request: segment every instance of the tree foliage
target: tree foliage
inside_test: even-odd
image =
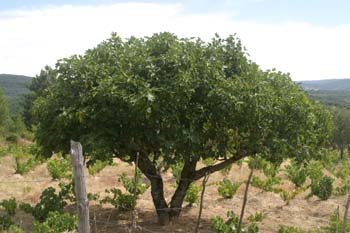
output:
[[[330,114],[320,105],[309,100],[306,94],[290,79],[289,75],[274,71],[263,71],[254,63],[249,60],[239,40],[233,36],[223,39],[217,36],[207,43],[199,39],[179,38],[171,33],[159,33],[150,37],[122,39],[115,34],[81,56],[77,55],[58,61],[50,83],[35,101],[33,110],[38,121],[36,135],[37,141],[46,148],[48,154],[59,151],[68,152],[70,139],[83,142],[85,153],[101,160],[118,157],[126,161],[134,161],[138,151],[140,155],[139,168],[151,181],[151,191],[156,209],[171,208],[171,211],[158,211],[158,216],[165,221],[173,216],[177,216],[187,190],[193,180],[199,179],[209,172],[215,172],[244,157],[258,153],[267,160],[278,162],[289,156],[298,159],[310,158],[317,154],[319,148],[328,141],[332,125]],[[184,164],[177,189],[170,203],[165,202],[162,179],[156,167],[159,158],[169,164],[180,162]],[[198,160],[208,158],[224,160],[214,165],[195,170]]]
[[[7,134],[9,132],[12,125],[12,120],[9,113],[8,104],[7,100],[3,93],[2,89],[0,87],[0,135],[3,136]]]
[[[339,149],[341,154],[341,158],[345,157],[344,156],[344,151],[346,148],[350,148],[350,110],[343,109],[339,108],[335,109],[334,108],[333,114],[334,112],[334,116],[333,118],[335,127],[334,136],[333,141],[334,139],[334,143]]]

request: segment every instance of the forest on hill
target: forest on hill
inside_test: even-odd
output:
[[[303,81],[299,82],[299,84],[302,88],[308,92],[309,96],[313,99],[319,100],[322,103],[328,106],[334,106],[341,107],[350,108],[350,79],[329,79],[327,80]]]
[[[31,77],[20,75],[4,74],[0,74],[0,86],[2,89],[7,99],[9,104],[9,109],[12,116],[16,115],[21,112],[22,107],[21,105],[24,95],[29,93],[28,85],[29,85],[32,79]]]

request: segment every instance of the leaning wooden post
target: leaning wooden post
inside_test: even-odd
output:
[[[257,159],[257,155],[255,154],[253,166],[251,169],[246,185],[244,196],[241,212],[238,226],[237,231],[239,233],[241,232],[243,219],[246,205],[248,198],[248,194],[249,188],[253,174],[254,170],[256,167]]]
[[[350,193],[349,191],[346,204],[344,214],[343,220],[343,224],[342,233],[346,233],[347,228],[348,214],[350,203]]]
[[[89,207],[86,189],[86,186],[84,172],[83,153],[81,144],[78,142],[71,141],[71,154],[73,165],[73,169],[75,189],[77,205],[78,223],[78,233],[90,233],[89,214]]]
[[[211,173],[207,172],[202,182],[202,190],[200,200],[200,204],[198,217],[196,226],[195,231],[195,233],[198,233],[199,229],[200,221],[202,213],[203,205],[204,195],[207,182],[209,178],[210,174]]]

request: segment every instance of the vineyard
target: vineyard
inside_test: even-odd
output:
[[[32,81],[24,98],[22,114],[10,116],[6,100],[0,91],[0,229],[4,232],[60,233],[65,232],[181,232],[247,233],[266,232],[288,233],[317,232],[341,233],[350,232],[348,213],[350,202],[350,112],[347,108],[327,107],[311,99],[287,74],[274,70],[263,70],[249,58],[239,39],[234,36],[221,38],[217,35],[209,42],[191,38],[180,38],[170,33],[159,33],[150,37],[122,39],[116,33],[84,54],[59,60],[54,68],[46,66]]]
[[[350,161],[341,161],[337,153],[328,151],[323,161],[312,161],[305,166],[299,166],[289,161],[283,162],[279,168],[263,160],[258,160],[255,173],[252,180],[244,222],[248,227],[254,223],[260,231],[249,230],[249,232],[341,232],[343,214],[346,196],[348,189],[349,169],[347,165]],[[10,213],[8,219],[2,215],[1,222],[3,229],[12,224],[16,225],[27,232],[46,232],[45,227],[56,227],[53,232],[59,232],[58,227],[67,227],[74,229],[76,223],[72,217],[76,212],[75,207],[73,190],[70,184],[70,180],[72,169],[70,159],[60,156],[45,161],[33,159],[36,148],[36,144],[4,144],[6,150],[2,151],[0,160],[1,176],[0,182],[2,205],[2,211]],[[90,200],[90,221],[92,232],[126,232],[130,230],[131,218],[133,179],[133,166],[119,160],[115,160],[110,164],[98,162],[86,170],[87,178],[87,188]],[[200,227],[200,232],[232,232],[224,229],[224,223],[227,219],[226,212],[233,211],[237,217],[241,209],[245,186],[253,160],[248,159],[226,168],[221,172],[213,174],[209,177],[203,201],[203,211]],[[199,209],[199,196],[201,188],[201,182],[196,182],[186,196],[181,218],[171,226],[159,226],[157,223],[149,187],[149,183],[144,176],[137,185],[138,194],[137,207],[137,224],[143,232],[162,232],[166,230],[172,232],[193,232]],[[163,172],[166,198],[169,198],[176,186],[178,175],[178,168],[173,167]],[[57,226],[50,221],[49,210],[74,214],[65,216],[66,221],[59,215],[63,225]],[[322,177],[330,177],[330,186],[321,185]],[[35,207],[31,212],[24,208],[25,204]],[[14,207],[9,208],[5,201],[13,202]],[[207,160],[198,165],[203,166],[213,161]],[[313,183],[318,183],[318,188],[312,188]],[[55,192],[47,192],[53,187]],[[39,212],[35,211],[36,206],[40,208]],[[56,205],[58,200],[63,205]]]

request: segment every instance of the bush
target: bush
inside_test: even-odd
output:
[[[322,169],[323,171],[323,166],[321,162],[312,160],[308,163],[306,168],[307,170],[307,174],[310,178],[312,181],[316,181],[320,180],[323,175]]]
[[[14,134],[12,134],[8,136],[4,139],[8,142],[15,143],[17,143],[19,139],[18,135]]]
[[[333,181],[334,181],[331,177],[325,176],[324,176],[318,181],[314,181],[311,185],[311,193],[312,195],[316,195],[318,197],[322,200],[328,200],[332,194],[333,190]]]
[[[12,224],[9,228],[9,232],[14,233],[24,233],[24,230],[23,230],[17,226],[13,225]]]
[[[122,174],[117,181],[122,182],[122,183],[127,192],[128,192],[133,195],[135,187],[135,182],[134,177],[130,178],[127,177],[126,174]],[[136,195],[142,195],[149,187],[149,185],[147,184],[142,183],[142,175],[141,170],[140,172],[138,168],[137,177],[137,181],[138,181],[136,185]]]
[[[241,184],[242,183],[235,183],[231,181],[226,177],[222,180],[224,181],[219,182],[218,192],[221,197],[226,198],[233,198],[233,197],[236,193]]]
[[[278,233],[296,233],[300,232],[297,228],[293,227],[289,227],[281,225],[280,226],[278,230]]]
[[[111,162],[109,161],[96,160],[94,163],[89,166],[88,165],[88,170],[90,175],[94,175],[100,172],[101,171],[107,166],[111,164]]]
[[[297,195],[305,191],[307,189],[305,188],[300,187],[295,189],[291,192],[289,192],[284,190],[283,189],[280,193],[281,198],[286,202],[287,202],[287,206],[288,205],[290,200],[294,199]]]
[[[23,175],[36,167],[40,162],[34,155],[30,153],[30,146],[22,146],[15,144],[13,144],[8,147],[8,152],[13,156],[15,160],[15,164],[14,169],[15,167],[15,173]]]
[[[0,206],[2,206],[7,214],[11,216],[14,216],[16,214],[17,204],[16,200],[15,198],[11,198],[11,199],[1,201],[0,204]]]
[[[59,179],[70,178],[72,175],[72,163],[69,157],[70,156],[68,156],[57,159],[50,159],[47,163],[47,168],[49,172],[53,179]]]
[[[233,211],[228,211],[227,214],[228,219],[225,221],[220,217],[217,216],[211,219],[211,228],[213,233],[233,233],[237,232],[239,221],[238,217],[235,215]],[[251,222],[248,227],[246,231],[245,229],[245,225],[242,225],[241,232],[253,233],[257,233],[259,232],[259,228],[256,222]]]
[[[191,206],[195,203],[198,203],[199,199],[199,192],[203,189],[199,186],[196,186],[196,185],[192,183],[186,193],[185,200],[185,201],[189,203],[189,206]]]
[[[1,216],[0,214],[0,230],[7,230],[11,227],[10,226],[14,224],[14,223],[10,215],[6,214],[2,214]]]
[[[298,164],[294,161],[292,161],[290,165],[287,166],[285,172],[288,178],[297,188],[302,187],[306,180],[307,176],[307,171],[303,165],[302,164]]]
[[[55,211],[53,211],[48,213],[47,219],[43,222],[34,221],[33,226],[32,232],[35,233],[51,233],[66,232],[75,230],[77,227],[77,217],[73,215],[71,215],[67,213],[63,213]]]
[[[321,228],[325,230],[327,231],[325,232],[338,233],[342,233],[343,221],[342,217],[339,216],[339,209],[332,214],[330,218],[330,222],[328,226]],[[349,219],[348,219],[346,227],[346,232],[350,232],[350,223]]]
[[[105,204],[107,203],[111,204],[117,209],[123,211],[127,211],[132,210],[133,202],[133,195],[129,194],[123,194],[120,189],[112,188],[114,189],[106,190],[105,189],[106,193],[112,193],[114,197],[110,197],[108,196],[104,198],[100,201],[101,204]]]
[[[20,203],[20,209],[27,213],[32,215],[36,220],[40,222],[44,222],[48,217],[50,212],[56,212],[63,213],[64,208],[73,198],[73,184],[71,183],[65,186],[62,182],[60,185],[61,189],[57,195],[56,190],[52,187],[45,189],[42,193],[40,197],[40,201],[33,207],[29,204],[25,203]]]
[[[176,164],[172,164],[171,167],[172,173],[174,177],[176,180],[176,184],[178,184],[180,182],[181,174],[184,164],[181,162],[177,162]]]
[[[274,188],[273,186],[281,183],[281,178],[279,177],[267,177],[267,179],[263,180],[256,176],[253,176],[251,181],[251,185],[255,187],[259,188],[267,192],[273,192],[278,193],[282,191],[281,189]]]
[[[342,183],[344,184],[341,186],[336,188],[335,191],[334,195],[339,196],[343,196],[349,193],[350,189],[350,187],[349,180],[345,181],[345,182],[343,181]]]
[[[34,169],[38,164],[38,160],[37,162],[34,158],[16,157],[15,158],[15,167],[14,165],[15,173],[18,174],[23,175]]]
[[[237,230],[238,225],[239,221],[238,217],[235,215],[233,211],[230,211],[226,213],[228,218],[226,222],[220,217],[215,217],[211,219],[212,225],[211,223],[211,228],[214,233],[227,233],[236,232]]]
[[[248,217],[248,220],[251,222],[261,222],[266,218],[267,214],[263,212],[259,212],[255,213],[255,214]]]

